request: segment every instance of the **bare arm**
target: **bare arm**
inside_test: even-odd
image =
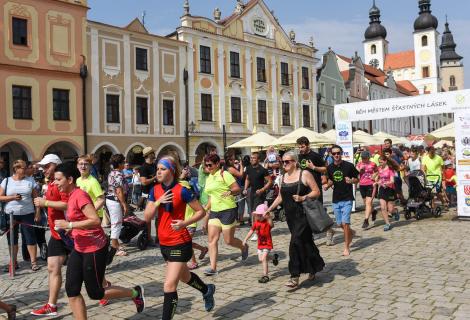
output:
[[[266,192],[271,187],[273,182],[272,183],[272,179],[271,176],[267,175],[266,177],[265,175],[265,179],[266,183],[259,191],[262,193]]]
[[[307,198],[318,198],[320,195],[320,191],[318,186],[312,174],[304,169],[302,176],[302,182],[310,188],[311,192],[304,196],[304,200]]]
[[[53,201],[47,200],[41,197],[36,197],[34,200],[34,202],[35,206],[43,208],[44,207],[52,208],[58,210],[66,211],[68,206],[67,207],[67,203],[62,201]]]
[[[100,195],[102,196],[99,196],[96,200],[94,204],[95,210],[99,210],[103,207],[105,202],[105,198],[104,195]]]
[[[228,172],[232,174],[235,177],[241,179],[239,178],[243,178],[243,168],[241,165],[240,170],[238,170],[233,167],[228,168]]]
[[[8,202],[16,200],[20,200],[21,198],[17,195],[6,196],[5,194],[5,190],[4,189],[0,187],[0,202]]]
[[[122,187],[119,187],[115,188],[116,195],[120,203],[122,208],[123,208],[123,214],[124,216],[127,215],[128,210],[127,205],[124,194],[123,189]]]
[[[236,196],[240,194],[241,190],[241,189],[238,184],[238,183],[235,182],[231,184],[229,188],[230,188],[230,191],[231,195]]]
[[[72,222],[70,223],[64,220],[56,220],[55,223],[56,227],[60,229],[69,229],[70,224],[72,224],[72,229],[90,229],[100,227],[101,222],[98,216],[94,207],[90,202],[81,209],[86,218],[85,220]]]
[[[146,177],[140,177],[140,180],[141,184],[145,186],[150,185],[156,182],[156,178],[157,177],[153,176],[148,178]]]

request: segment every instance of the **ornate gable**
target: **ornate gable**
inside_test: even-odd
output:
[[[126,30],[142,33],[148,33],[147,29],[145,27],[138,18],[136,18],[126,26],[125,29],[128,29]]]

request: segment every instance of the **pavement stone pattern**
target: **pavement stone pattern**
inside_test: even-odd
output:
[[[326,263],[325,269],[311,282],[303,275],[300,288],[291,292],[283,285],[288,279],[288,248],[290,235],[286,223],[276,223],[273,233],[274,246],[281,259],[277,267],[270,265],[271,281],[265,284],[257,283],[262,270],[256,255],[256,242],[250,242],[250,257],[243,263],[240,258],[240,252],[225,245],[221,239],[219,250],[219,275],[211,277],[204,276],[203,271],[208,263],[208,257],[202,262],[202,266],[195,271],[205,281],[216,285],[216,307],[211,313],[204,312],[202,294],[182,283],[178,287],[179,302],[175,319],[342,319],[470,319],[470,240],[468,236],[469,222],[455,219],[455,208],[438,218],[427,218],[421,221],[400,219],[389,233],[382,230],[383,222],[379,215],[376,226],[362,231],[363,211],[353,214],[352,225],[358,234],[353,241],[351,257],[342,257],[343,232],[336,228],[335,246],[326,246],[324,236],[319,236],[316,242]],[[114,284],[129,287],[139,284],[145,285],[147,307],[143,314],[136,314],[134,305],[131,301],[117,300],[102,308],[97,301],[89,300],[83,288],[89,319],[128,319],[161,318],[165,265],[158,247],[140,251],[135,246],[135,239],[128,245],[128,257],[117,257],[107,271],[107,278]],[[20,262],[21,268],[17,276],[12,280],[4,273],[0,275],[0,296],[3,301],[17,304],[19,309],[19,319],[31,319],[29,312],[45,303],[48,295],[47,272],[45,265],[37,274],[29,271],[28,264]],[[65,292],[62,288],[59,303],[60,319],[72,319]],[[0,240],[0,266],[5,266],[7,259],[6,240],[3,236]],[[242,239],[248,231],[248,226],[237,229],[237,236]],[[194,240],[199,243],[206,243],[206,237],[199,235]]]

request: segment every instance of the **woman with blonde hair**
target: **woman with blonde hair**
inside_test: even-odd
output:
[[[13,257],[14,264],[6,267],[4,271],[7,272],[12,268],[18,269],[17,257],[18,249],[18,238],[19,228],[21,228],[21,232],[24,237],[31,260],[31,269],[34,273],[40,269],[37,263],[37,244],[36,235],[33,227],[34,223],[40,220],[40,212],[38,207],[34,207],[33,201],[38,195],[36,188],[36,184],[33,179],[28,179],[25,174],[26,166],[26,162],[22,160],[16,160],[13,164],[13,170],[14,174],[10,177],[4,179],[0,186],[0,202],[6,202],[5,209],[5,213],[13,213],[15,223],[14,230],[14,243],[10,244],[10,237],[7,237],[8,245],[13,247]]]

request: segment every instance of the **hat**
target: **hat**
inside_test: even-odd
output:
[[[142,152],[143,153],[143,157],[145,157],[151,153],[155,153],[154,149],[151,147],[145,147]]]
[[[445,161],[444,162],[445,167],[446,166],[451,165],[453,164],[451,160],[447,160]]]
[[[361,154],[361,158],[370,158],[370,152],[368,151],[362,151]]]
[[[51,163],[57,164],[61,164],[62,162],[60,158],[55,154],[46,154],[43,159],[39,162],[38,161],[38,165],[44,166]]]
[[[253,214],[261,215],[265,215],[268,210],[268,206],[265,204],[261,204],[257,206],[255,212],[254,210]]]

